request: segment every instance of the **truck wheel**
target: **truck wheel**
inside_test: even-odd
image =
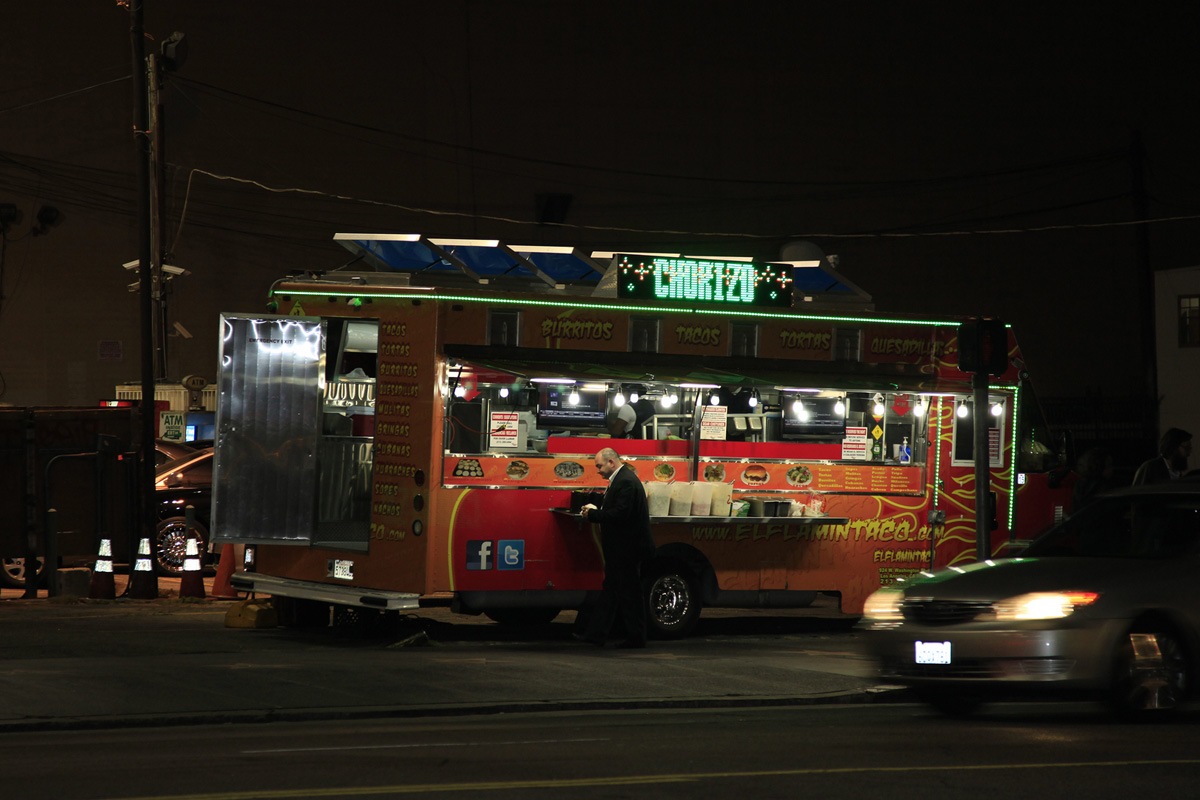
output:
[[[484,611],[485,616],[504,627],[535,627],[549,624],[557,617],[561,609],[555,608],[504,608]]]
[[[156,534],[156,567],[159,575],[176,577],[182,575],[189,535],[185,517],[172,517],[159,523]],[[202,567],[206,553],[208,533],[200,524],[196,523],[193,537],[197,542]]]
[[[672,639],[685,637],[691,633],[698,623],[701,606],[696,580],[689,570],[677,562],[658,562],[651,565],[644,581],[644,591],[647,601],[647,625],[649,634],[657,638]]]
[[[25,558],[5,558],[0,559],[0,583],[7,587],[21,589],[25,588]],[[37,560],[38,587],[44,582],[44,561],[40,556]]]

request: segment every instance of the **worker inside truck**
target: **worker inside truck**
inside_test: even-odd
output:
[[[654,403],[648,396],[646,387],[640,383],[621,387],[613,396],[613,403],[617,408],[616,413],[608,418],[608,429],[612,438],[648,438],[646,426],[656,413]]]

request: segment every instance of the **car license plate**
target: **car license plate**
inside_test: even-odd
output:
[[[915,641],[915,663],[920,664],[951,664],[951,642],[947,641],[935,642],[929,642]]]
[[[334,560],[330,562],[329,576],[336,579],[347,580],[353,580],[353,561],[349,560]]]

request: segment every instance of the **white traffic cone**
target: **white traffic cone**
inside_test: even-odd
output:
[[[194,538],[189,537],[187,541],[185,557],[183,564],[183,571],[180,584],[180,598],[205,598],[205,593],[197,542]]]
[[[127,594],[131,599],[158,599],[157,579],[151,557],[149,538],[143,537],[140,541],[137,555],[135,560]]]
[[[94,566],[90,585],[89,598],[94,599],[115,599],[115,587],[113,569],[111,540],[107,538],[102,538],[100,544],[98,556]]]

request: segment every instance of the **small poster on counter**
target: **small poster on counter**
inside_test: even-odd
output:
[[[522,444],[519,440],[519,413],[514,411],[491,411],[489,418],[489,428],[490,446],[494,449],[518,449]]]
[[[700,435],[700,440],[717,440],[722,441],[726,439],[728,407],[724,406],[704,406],[701,422]]]
[[[842,460],[851,460],[866,461],[868,457],[868,446],[867,427],[848,426],[845,430],[845,437],[842,443]]]

